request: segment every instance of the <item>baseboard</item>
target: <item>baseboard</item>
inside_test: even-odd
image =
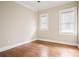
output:
[[[42,40],[45,41],[58,43],[63,44],[75,46],[78,46],[76,44],[68,43],[60,41],[54,40],[50,39],[52,38],[47,38],[39,37],[38,40]],[[49,39],[49,40],[48,41],[48,39]]]
[[[3,47],[4,48],[0,48],[0,52],[1,52],[14,48],[22,45],[25,44],[29,43],[36,40],[37,39],[32,39],[34,40],[30,40],[25,42],[19,43],[16,45]]]

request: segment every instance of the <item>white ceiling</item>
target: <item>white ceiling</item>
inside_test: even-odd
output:
[[[72,1],[42,1],[39,3],[36,1],[16,1],[16,3],[18,3],[22,5],[35,11],[40,10],[38,11],[46,9],[57,6],[65,4],[70,2]]]

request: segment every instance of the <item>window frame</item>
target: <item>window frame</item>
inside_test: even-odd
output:
[[[73,7],[73,8],[64,9],[59,11],[59,34],[70,35],[76,35],[77,31],[77,7]],[[67,11],[74,11],[75,13],[75,17],[74,15],[75,19],[74,28],[74,32],[62,32],[61,29],[61,17],[62,15],[61,14],[65,12],[69,12]]]
[[[46,15],[47,16],[47,21],[48,21],[48,13],[43,13],[43,14],[40,14],[40,18],[39,18],[39,28],[40,30],[48,31],[48,25],[47,25],[47,29],[41,28],[41,17]],[[48,24],[48,23],[47,23]]]

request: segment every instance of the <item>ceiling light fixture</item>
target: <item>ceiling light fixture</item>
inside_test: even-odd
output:
[[[36,1],[39,3],[40,3],[40,1]]]

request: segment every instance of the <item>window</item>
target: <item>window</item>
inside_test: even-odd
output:
[[[48,14],[41,14],[40,17],[40,30],[48,30]]]
[[[67,33],[74,34],[76,31],[76,8],[71,8],[69,9],[62,10],[58,13],[60,14],[59,17],[59,32],[62,33]]]

